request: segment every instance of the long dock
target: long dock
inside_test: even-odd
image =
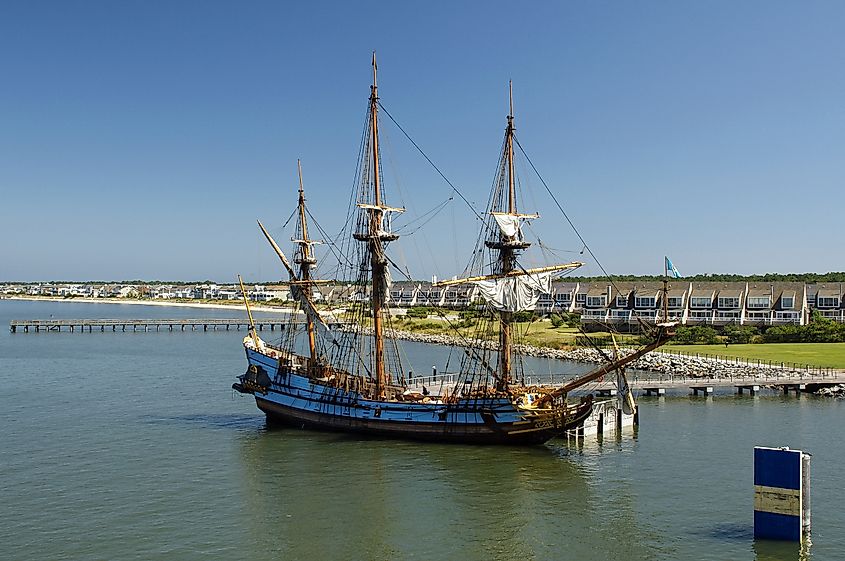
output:
[[[19,329],[26,333],[33,332],[104,332],[108,330],[115,332],[160,331],[195,331],[199,330],[206,331],[213,330],[248,329],[250,323],[244,318],[205,318],[201,319],[58,319],[10,320],[10,331],[15,334]],[[262,331],[267,327],[270,331],[281,330],[286,326],[290,324],[290,320],[282,318],[275,319],[256,319],[254,322],[258,330]]]
[[[768,374],[759,374],[751,376],[735,376],[703,377],[662,375],[643,372],[629,373],[628,379],[630,388],[647,396],[663,396],[668,391],[688,390],[691,395],[712,395],[716,389],[734,389],[737,394],[749,393],[754,396],[764,388],[777,389],[785,394],[796,393],[845,384],[845,370],[829,369],[816,369],[811,372],[801,372],[772,368]],[[431,375],[422,374],[410,377],[409,384],[420,392],[424,385],[434,391],[443,391],[438,389],[455,383],[460,379],[456,373],[443,373]],[[585,389],[602,397],[610,397],[617,394],[615,375],[608,375],[606,380],[588,385]],[[543,376],[526,376],[526,384],[546,384],[554,386],[562,385],[570,376],[552,374]]]
[[[815,370],[811,373],[780,372],[774,368],[770,375],[730,376],[708,378],[684,376],[667,376],[655,377],[637,376],[629,379],[630,389],[641,391],[646,395],[665,395],[667,390],[680,390],[687,389],[694,395],[712,395],[716,389],[734,388],[739,395],[747,392],[752,395],[757,394],[763,387],[776,388],[786,394],[792,392],[799,393],[809,388],[829,387],[845,383],[845,371],[832,369],[819,373]],[[607,396],[616,395],[616,381],[602,381],[593,386],[599,395]]]

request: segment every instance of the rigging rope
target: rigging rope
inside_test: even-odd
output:
[[[529,164],[560,211],[576,235],[582,243],[584,248],[594,260],[613,287],[617,292],[621,292],[611,275],[610,275],[594,253],[573,223],[544,179],[522,146],[515,134],[514,139],[520,151],[526,159]]]
[[[433,162],[428,156],[410,136],[405,130],[382,104],[379,100],[378,105],[390,119],[420,153],[424,158],[443,179],[467,205],[476,217],[483,221],[484,219],[482,215],[474,208],[470,202],[444,174]]]

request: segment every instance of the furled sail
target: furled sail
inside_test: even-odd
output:
[[[617,384],[620,406],[625,415],[633,415],[636,409],[636,405],[633,394],[624,371],[624,367],[617,370]]]
[[[499,227],[502,234],[509,238],[513,238],[519,231],[519,216],[515,214],[494,212],[492,215]]]
[[[533,310],[542,294],[551,292],[551,279],[554,272],[544,272],[535,274],[516,276],[487,280],[473,281],[474,285],[478,287],[481,295],[488,304],[498,311],[515,312]]]
[[[329,327],[322,316],[315,307],[310,297],[306,292],[307,289],[300,286],[292,285],[290,288],[292,297],[298,301],[302,310],[318,330],[322,336],[334,342],[334,336],[331,332]]]
[[[291,284],[291,294],[300,304],[304,312],[323,337],[329,340],[334,344],[338,344],[326,323],[314,306],[310,296],[303,287],[296,284]],[[297,277],[287,258],[278,245],[259,220],[258,224],[265,237],[271,245],[287,270],[292,281],[297,282]]]

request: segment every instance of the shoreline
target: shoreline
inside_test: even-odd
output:
[[[680,375],[705,379],[710,378],[720,378],[763,374],[774,377],[801,373],[801,370],[776,366],[746,364],[703,357],[693,357],[672,353],[670,347],[662,351],[649,353],[630,365],[630,369],[655,372],[665,375]],[[134,299],[112,298],[91,298],[81,297],[68,299],[57,297],[11,296],[5,300],[47,301],[60,303],[69,302],[175,307],[207,309],[232,309],[245,314],[245,307],[241,304],[218,304],[194,302],[149,301]],[[572,361],[593,364],[602,364],[604,360],[598,351],[586,348],[576,348],[564,350],[522,344],[514,346],[514,351],[525,356]],[[457,337],[446,334],[429,334],[398,330],[391,330],[391,335],[399,339],[415,342],[451,346],[459,346],[464,341]],[[263,306],[251,306],[251,311],[290,314],[293,309]],[[482,345],[492,345],[492,341],[478,341]],[[371,328],[364,328],[364,332],[369,332]]]
[[[3,299],[8,300],[42,301],[64,303],[80,303],[133,305],[167,307],[177,307],[211,309],[232,309],[246,314],[246,310],[242,303],[236,304],[217,304],[198,302],[175,302],[117,298],[100,298],[78,297],[70,298],[54,297],[20,296],[14,295]],[[250,306],[251,311],[290,314],[293,310],[289,308],[281,308],[265,306]]]
[[[660,351],[653,351],[629,365],[629,369],[654,372],[667,376],[681,376],[705,379],[714,379],[761,375],[772,377],[772,383],[776,383],[776,378],[781,376],[785,377],[805,372],[799,369],[770,365],[733,362],[705,357],[693,357],[672,353],[670,347]],[[576,348],[564,350],[520,344],[514,346],[514,351],[524,356],[562,360],[593,364],[601,364],[606,362],[597,350],[586,348]],[[442,334],[423,334],[400,330],[391,330],[391,335],[400,339],[423,343],[453,346],[459,346],[463,341],[454,336]],[[493,345],[493,341],[475,341],[480,345]],[[621,353],[627,353],[634,349],[620,348]]]

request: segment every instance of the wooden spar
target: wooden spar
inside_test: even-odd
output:
[[[514,130],[513,123],[514,118],[513,113],[512,81],[509,81],[509,114],[507,118],[508,122],[506,136],[507,134],[507,149],[509,192],[508,203],[509,201],[508,212],[511,214],[516,214],[515,179],[514,174],[513,147],[513,134]]]
[[[335,282],[329,279],[310,279],[306,281],[298,280],[292,280],[287,284],[294,285],[306,285],[327,284]]]
[[[257,349],[259,345],[259,340],[257,335],[254,321],[251,312],[246,291],[245,290],[241,275],[238,275],[238,278],[247,312],[249,321],[249,332],[255,345]]]
[[[307,224],[305,210],[305,202],[301,164],[301,160],[297,160],[299,184],[299,197],[298,201],[301,236],[302,239],[297,241],[301,249],[300,272],[300,281],[305,284],[305,290],[311,291],[311,266],[314,262],[310,243],[308,236]],[[311,317],[306,313],[306,322],[310,355],[313,364],[317,358],[315,327]]]
[[[278,245],[265,228],[259,219],[257,222],[261,230],[265,237],[271,245],[283,264],[283,265],[289,274],[291,280],[297,280],[296,274],[287,258]]]
[[[372,276],[372,299],[374,352],[374,368],[376,380],[376,393],[378,398],[384,398],[386,394],[385,390],[387,383],[385,372],[384,357],[383,322],[382,313],[384,294],[385,272],[386,263],[383,255],[384,249],[379,234],[383,217],[383,210],[374,208],[369,210],[369,223],[368,242],[370,253]],[[378,124],[377,105],[378,101],[377,86],[377,67],[375,51],[373,53],[372,65],[373,69],[373,84],[371,88],[370,105],[370,135],[372,164],[370,168],[372,175],[374,193],[373,203],[377,208],[382,206],[381,196],[378,135]]]
[[[468,283],[472,282],[497,279],[501,278],[522,276],[578,268],[585,264],[581,262],[572,262],[567,264],[562,264],[536,268],[513,270],[507,273],[484,275],[444,281],[439,281],[431,285],[437,287]]]
[[[583,375],[561,386],[547,395],[550,399],[558,396],[567,394],[569,392],[601,378],[608,373],[621,368],[635,361],[642,356],[655,349],[663,345],[671,338],[673,334],[670,330],[671,326],[660,326],[656,340],[648,345],[630,354],[598,367]]]
[[[379,166],[378,126],[377,111],[377,104],[378,100],[377,89],[377,68],[375,51],[373,57],[372,63],[373,69],[373,84],[371,88],[370,107],[371,134],[373,165],[374,206],[381,206]]]
[[[393,212],[402,213],[406,211],[406,209],[402,207],[398,207],[380,206],[371,204],[363,203],[357,203],[356,206],[363,209],[371,209],[378,210],[382,212]]]

